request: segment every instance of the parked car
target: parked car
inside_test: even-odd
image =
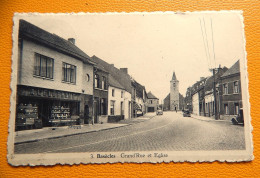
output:
[[[140,110],[139,109],[136,113],[137,117],[143,116],[143,112]]]
[[[158,109],[156,112],[157,115],[163,115],[163,110],[162,109]]]
[[[243,125],[244,123],[243,110],[242,107],[239,111],[239,114],[235,117],[231,119],[231,120],[234,125],[241,124]]]
[[[191,114],[189,110],[183,110],[183,117],[191,117]]]

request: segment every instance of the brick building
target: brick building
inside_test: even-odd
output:
[[[240,65],[239,60],[232,66],[222,75],[220,79],[221,79],[219,87],[220,107],[220,119],[231,119],[231,118],[239,113],[239,109],[243,107],[242,101],[241,88],[240,69]]]

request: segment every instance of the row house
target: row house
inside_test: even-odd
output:
[[[192,110],[193,114],[197,115],[201,115],[202,112],[203,114],[203,106],[204,90],[204,86],[206,79],[207,78],[202,77],[201,76],[200,81],[196,82],[191,88],[191,96]]]
[[[137,117],[137,112],[140,111],[144,114],[147,112],[146,102],[147,98],[147,95],[145,87],[143,86],[139,83],[133,79],[132,80],[132,95],[133,105],[133,109],[134,117]]]
[[[132,111],[133,109],[133,105],[131,97],[132,95],[131,78],[128,74],[127,72],[128,72],[126,68],[122,69],[118,69],[112,64],[110,64],[96,56],[92,56],[91,58],[93,62],[94,62],[99,66],[100,66],[109,73],[108,80],[108,95],[107,104],[108,108],[107,113],[107,117],[102,117],[99,122],[115,122],[124,119],[129,119],[134,116],[133,115]]]
[[[108,85],[109,74],[101,65],[97,64],[94,68],[94,84],[93,82],[94,88],[94,104],[93,102],[94,110],[93,112],[94,116],[94,123],[100,123],[103,117],[106,117],[108,112],[108,89],[109,83]]]
[[[52,34],[24,20],[20,20],[19,25],[19,37],[18,50],[17,97],[16,128],[28,123],[35,126],[34,121],[39,122],[37,127],[56,126],[78,124],[90,124],[106,122],[114,122],[123,119],[129,119],[136,116],[137,109],[140,109],[144,114],[146,111],[145,103],[147,95],[144,86],[133,80],[128,73],[128,68],[117,69],[113,64],[109,64],[101,59],[95,56],[90,57],[75,45],[75,39],[71,38],[66,40],[54,34]]]
[[[235,64],[228,69],[221,77],[220,79],[219,90],[219,96],[220,100],[219,107],[220,119],[230,119],[236,115],[238,115],[241,108],[243,108],[242,97],[241,86],[240,65],[240,61],[238,60]]]
[[[215,116],[215,101],[217,104],[217,111],[219,111],[218,102],[219,104],[219,99],[218,95],[219,89],[218,91],[218,86],[220,82],[220,78],[228,69],[225,67],[221,68],[220,66],[215,72],[215,78],[216,94],[216,98],[214,98],[214,76],[211,76],[207,78],[204,86],[204,106],[204,111],[203,116],[205,116],[210,117]]]
[[[209,117],[215,117],[215,112],[217,112],[217,119],[229,119],[233,117],[239,113],[239,109],[242,108],[241,84],[240,79],[240,71],[239,60],[233,65],[229,69],[225,67],[216,69],[215,74],[215,80],[213,76],[205,78],[201,78],[201,80],[197,82],[191,87],[188,88],[186,93],[185,102],[186,107],[193,106],[188,109],[192,110],[193,114]],[[215,90],[216,92],[214,97],[214,80],[215,82]]]
[[[17,72],[17,99],[16,126],[21,126],[22,120],[25,119],[27,123],[29,122],[33,123],[36,119],[41,121],[40,125],[44,127],[46,126],[61,125],[67,124],[75,121],[79,124],[88,123],[88,118],[92,118],[93,100],[93,81],[94,63],[90,61],[90,57],[75,45],[75,39],[71,38],[66,40],[54,34],[48,32],[24,20],[20,20],[19,25],[19,32]]]
[[[200,77],[200,81],[196,82],[193,86],[188,88],[186,94],[185,101],[186,101],[185,105],[191,110],[193,114],[197,115],[210,117],[214,115],[215,115],[215,102],[213,90],[214,84],[214,76],[210,76],[206,78],[204,77]],[[215,72],[215,86],[219,83],[221,75],[226,71],[228,71],[226,67],[221,68],[220,66]]]
[[[147,103],[146,101],[147,105],[147,112],[156,112],[159,106],[159,100],[155,95],[151,93],[151,91],[147,93]]]

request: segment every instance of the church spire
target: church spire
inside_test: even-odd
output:
[[[175,70],[173,73],[172,80],[177,80],[175,73]]]

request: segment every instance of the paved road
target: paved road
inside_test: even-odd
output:
[[[90,152],[123,151],[183,151],[194,150],[192,151],[201,150],[240,150],[245,149],[244,132],[244,127],[242,126],[233,125],[229,122],[224,122],[210,121],[212,122],[203,121],[192,118],[182,117],[182,114],[171,112],[165,112],[163,116],[157,116],[151,119],[141,123],[113,129],[90,133],[47,140],[43,140],[38,142],[15,145],[15,153],[37,153],[72,152]]]

